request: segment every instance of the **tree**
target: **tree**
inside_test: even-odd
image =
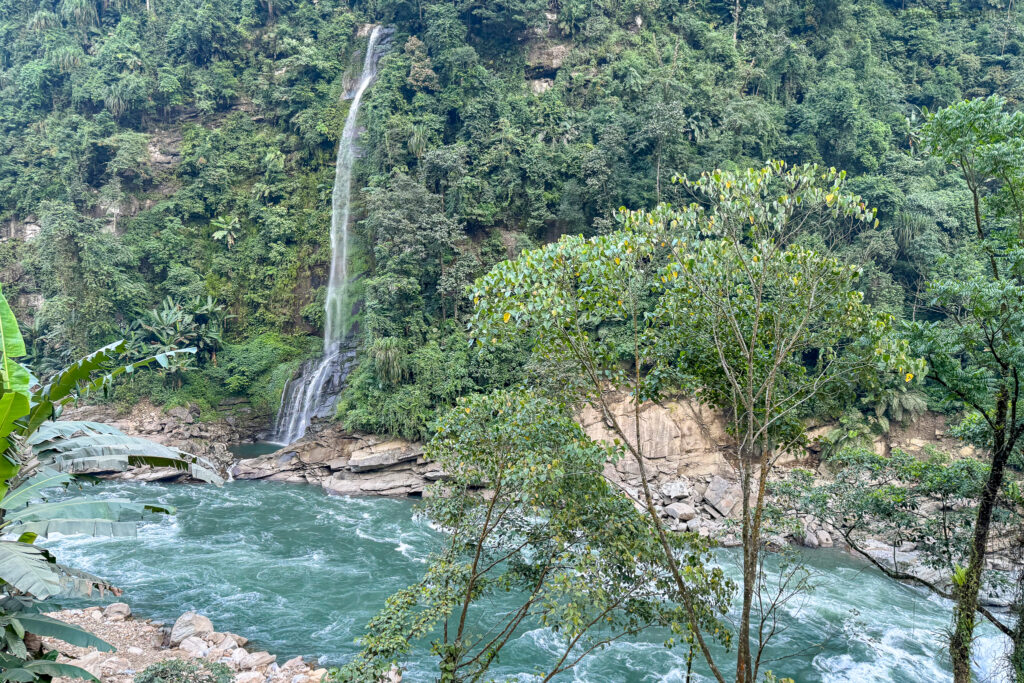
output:
[[[807,470],[796,470],[773,491],[782,501],[822,521],[841,534],[849,547],[891,578],[921,586],[948,600],[956,600],[957,577],[962,577],[964,564],[968,562],[981,494],[989,478],[990,467],[972,458],[953,458],[935,451],[922,458],[896,449],[889,455],[879,455],[869,448],[858,446],[841,450],[825,461],[834,476],[824,481]],[[992,525],[1011,540],[1021,527],[1022,515],[1019,487],[1005,482],[1000,493],[1002,500]],[[979,604],[976,610],[1007,637],[1016,638],[1013,621]],[[897,550],[905,543],[913,544],[921,562],[902,562]],[[880,540],[892,548],[892,557],[873,553],[871,546]],[[984,583],[989,588],[1000,588],[998,577]],[[1021,669],[1016,669],[1017,680],[1021,680]]]
[[[954,588],[955,604],[950,648],[956,683],[970,682],[970,658],[982,573],[994,513],[1011,457],[1021,451],[1024,422],[1020,372],[1024,364],[1024,112],[1004,113],[1004,100],[995,96],[980,100],[969,100],[937,111],[924,126],[922,138],[931,152],[958,170],[970,193],[975,236],[960,252],[948,258],[944,267],[928,286],[932,307],[942,318],[914,323],[910,332],[930,365],[932,379],[970,412],[962,434],[990,454],[990,470],[979,495],[969,555]],[[1024,649],[1024,629],[1016,628],[1014,647]]]
[[[620,231],[588,240],[574,236],[497,266],[474,286],[476,310],[470,327],[480,347],[511,337],[531,338],[539,364],[546,366],[556,385],[594,406],[621,440],[640,471],[642,501],[662,544],[664,559],[699,646],[716,680],[726,680],[704,641],[694,599],[678,566],[652,500],[640,432],[642,404],[683,390],[725,414],[736,442],[735,463],[743,490],[743,606],[739,619],[736,681],[748,683],[756,679],[765,638],[759,633],[757,652],[751,650],[750,624],[761,564],[766,482],[776,459],[802,442],[804,416],[817,395],[833,384],[875,375],[879,368],[899,367],[909,382],[922,364],[907,357],[905,345],[889,339],[890,318],[873,312],[856,289],[859,270],[800,242],[815,237],[809,233],[874,218],[860,199],[843,191],[844,174],[816,167],[775,164],[741,173],[715,171],[681,183],[701,201],[678,210],[662,205],[652,211],[619,212]],[[628,423],[618,420],[609,406],[607,389],[627,389],[633,409]]]
[[[439,658],[439,681],[479,681],[521,628],[535,628],[538,623],[553,629],[561,644],[548,661],[537,661],[535,672],[543,682],[573,668],[587,654],[619,638],[659,625],[682,634],[687,617],[676,603],[663,600],[673,583],[661,562],[661,546],[648,521],[601,476],[606,459],[617,457],[617,448],[592,442],[566,407],[527,391],[501,391],[467,397],[439,421],[437,431],[426,453],[447,475],[432,488],[423,513],[447,533],[442,548],[432,559],[422,581],[390,597],[387,606],[368,624],[361,654],[342,671],[342,681],[379,680],[409,649],[412,640],[428,636],[439,622],[444,626],[431,646]],[[710,567],[709,547],[693,533],[672,538],[671,547],[682,563],[688,590],[698,596],[696,610],[704,629],[722,629],[719,619],[726,609],[729,585],[719,569]],[[499,623],[477,621],[472,606],[476,603],[513,590],[516,602]]]

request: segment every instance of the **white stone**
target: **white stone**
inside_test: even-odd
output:
[[[205,657],[209,650],[208,644],[202,639],[196,636],[190,636],[181,641],[178,647],[194,657],[200,658]]]
[[[107,606],[103,611],[103,616],[110,621],[122,621],[131,615],[131,609],[126,603],[120,602],[116,602]]]
[[[249,671],[237,674],[234,679],[235,683],[263,683],[266,681],[266,677],[262,673],[253,671]]]
[[[674,503],[666,507],[664,511],[668,516],[681,521],[686,522],[695,518],[697,514],[695,509],[691,504],[679,502],[681,503]]]
[[[276,655],[272,655],[264,651],[250,653],[243,658],[238,667],[244,670],[258,669],[258,667],[265,666],[276,661]]]
[[[827,531],[823,530],[818,530],[815,535],[818,542],[821,547],[829,548],[833,546],[833,540],[831,536]]]
[[[704,495],[704,500],[723,516],[728,517],[736,505],[740,503],[742,495],[739,485],[717,475],[712,478]]]
[[[176,646],[187,638],[194,635],[199,636],[211,633],[214,631],[212,623],[207,617],[200,615],[193,611],[189,611],[181,615],[175,623],[172,629],[170,637],[170,643],[172,647]]]
[[[690,497],[692,494],[692,488],[687,480],[683,479],[672,481],[665,484],[661,487],[661,491],[662,495],[670,499],[676,500]]]
[[[282,669],[298,668],[305,665],[302,656],[296,656],[283,664],[281,668]]]

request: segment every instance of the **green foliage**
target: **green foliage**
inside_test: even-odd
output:
[[[234,674],[226,664],[197,660],[168,659],[151,665],[135,676],[135,680],[141,683],[229,683],[234,678]]]
[[[69,0],[44,6],[25,0],[6,0],[0,30],[3,71],[0,93],[0,219],[41,226],[47,235],[0,256],[8,292],[43,293],[32,342],[51,370],[124,334],[122,330],[169,295],[178,302],[210,296],[237,317],[224,342],[243,344],[266,332],[317,338],[328,245],[328,209],[335,145],[346,111],[343,86],[360,62],[363,22],[394,23],[396,36],[363,109],[363,157],[356,168],[358,248],[351,271],[361,274],[351,291],[366,302],[359,317],[366,351],[378,337],[402,337],[412,349],[466,314],[463,285],[527,245],[566,234],[607,231],[616,206],[648,207],[685,198],[668,180],[674,172],[694,174],[716,166],[743,168],[774,158],[831,165],[861,174],[854,189],[880,210],[878,227],[861,226],[839,244],[843,261],[863,267],[864,300],[898,316],[915,317],[926,278],[942,254],[955,252],[970,229],[970,208],[958,193],[961,183],[919,153],[921,113],[967,97],[1001,94],[1012,107],[1021,102],[1020,59],[1024,37],[1018,8],[964,6],[953,12],[934,7],[845,0],[832,5],[753,4],[734,15],[727,4],[559,2],[550,20],[536,0],[449,3],[382,0],[362,4],[270,2],[93,3]],[[161,400],[197,397],[212,406],[216,393],[185,382],[177,391],[155,384],[147,389]],[[352,415],[352,423],[384,424],[384,415]],[[423,397],[425,419],[445,406]],[[417,393],[407,377],[388,391]],[[347,405],[361,405],[369,395],[355,392]]]
[[[527,392],[501,391],[467,397],[441,419],[426,453],[448,476],[433,487],[423,513],[448,534],[441,549],[432,558],[422,581],[392,596],[383,610],[368,624],[361,654],[334,677],[343,681],[377,680],[421,638],[431,637],[441,681],[480,680],[510,640],[524,629],[549,626],[560,640],[548,661],[536,661],[535,673],[552,675],[571,669],[581,656],[609,641],[658,625],[682,634],[687,617],[675,593],[676,589],[661,562],[661,545],[645,517],[601,475],[606,461],[617,457],[616,450],[590,441],[566,407]],[[698,610],[703,627],[718,630],[732,588],[719,569],[711,567],[709,549],[694,533],[673,537],[673,548],[683,559],[689,589],[700,598]],[[519,596],[500,624],[477,621],[473,604],[508,592]],[[446,620],[451,625],[438,635],[434,627]]]
[[[852,547],[864,550],[876,539],[897,547],[905,542],[914,544],[921,553],[925,565],[949,573],[966,563],[977,510],[977,500],[988,476],[989,467],[973,459],[955,458],[934,451],[922,458],[897,449],[886,457],[866,448],[843,449],[824,462],[835,475],[832,480],[822,481],[806,470],[797,470],[775,491],[789,504],[797,507],[840,532]],[[1020,523],[1019,514],[1010,507],[999,512],[999,523],[1007,528]],[[898,572],[910,572],[912,567],[898,565],[890,568]]]
[[[1017,410],[1022,400],[1018,369],[1024,366],[1024,142],[1024,112],[1004,112],[1005,100],[995,96],[979,100],[969,100],[941,109],[929,118],[921,134],[926,147],[935,155],[958,170],[969,193],[973,211],[974,233],[964,248],[940,262],[928,286],[929,302],[943,317],[912,323],[908,333],[931,364],[932,375],[948,397],[971,410],[959,432],[987,451],[992,459],[986,484],[978,496],[978,508],[963,581],[956,586],[951,649],[955,682],[966,683],[970,678],[971,649],[983,568],[990,530],[1009,464],[1024,444],[1024,415]],[[1024,627],[1012,633],[1017,659],[1024,648]]]
[[[59,563],[47,549],[34,545],[35,539],[54,533],[82,533],[118,536],[133,535],[144,512],[172,512],[167,507],[119,499],[70,498],[56,502],[39,501],[47,490],[75,483],[74,472],[82,469],[114,471],[141,464],[177,467],[205,480],[222,483],[209,464],[191,455],[138,438],[126,436],[113,427],[85,422],[54,422],[66,404],[92,392],[107,390],[115,379],[153,363],[167,368],[175,355],[194,353],[194,349],[162,352],[148,359],[121,366],[115,360],[127,349],[124,341],[102,348],[55,374],[42,386],[17,359],[26,355],[26,347],[6,298],[0,293],[0,506],[0,522],[6,538],[0,542],[0,624],[3,636],[0,664],[5,680],[30,681],[51,676],[67,676],[98,680],[79,668],[54,662],[55,656],[32,658],[24,643],[26,631],[57,637],[80,646],[111,647],[82,630],[37,614],[39,601],[64,593],[84,596],[115,589],[101,579]]]

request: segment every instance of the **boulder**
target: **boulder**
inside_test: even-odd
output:
[[[123,657],[113,657],[104,661],[101,665],[101,672],[113,674],[124,673],[131,670],[132,664],[129,660]]]
[[[102,663],[106,661],[107,657],[107,653],[103,653],[98,651],[93,651],[78,659],[68,662],[72,665],[84,669],[98,678],[102,672]]]
[[[122,621],[131,616],[131,609],[126,603],[120,602],[116,602],[107,606],[103,611],[103,616],[110,621]]]
[[[661,488],[661,492],[664,497],[675,500],[689,498],[693,492],[688,480],[680,479],[681,480],[671,481],[665,484]]]
[[[248,638],[229,632],[225,632],[225,635],[230,637],[234,640],[238,647],[244,647],[248,642]]]
[[[742,498],[742,492],[738,484],[716,474],[711,480],[704,494],[704,501],[722,516],[728,517]]]
[[[266,680],[266,676],[260,672],[250,671],[246,671],[236,675],[234,679],[235,683],[264,683]]]
[[[190,636],[209,634],[214,631],[212,623],[207,617],[200,615],[193,611],[189,611],[180,616],[172,628],[170,636],[170,644],[173,648]]]
[[[701,519],[698,517],[694,517],[687,522],[686,527],[687,531],[692,532],[696,532],[700,530],[701,526]]]
[[[250,670],[259,668],[259,667],[268,665],[276,661],[276,656],[264,651],[249,653],[243,657],[239,663],[239,668],[243,670]]]
[[[833,546],[833,540],[830,534],[822,529],[817,531],[815,535],[820,547],[828,548]]]
[[[296,656],[283,664],[281,668],[282,670],[287,669],[297,668],[304,667],[305,663],[302,656]]]
[[[243,648],[239,648],[232,651],[229,656],[230,665],[237,670],[241,668],[241,662],[249,655]]]
[[[390,467],[399,463],[415,460],[423,454],[422,447],[405,441],[395,440],[366,446],[352,452],[348,464],[349,469],[354,472],[363,472]]]
[[[181,641],[178,647],[182,650],[197,658],[202,658],[206,656],[210,649],[207,643],[201,638],[197,636],[189,636]]]
[[[669,505],[664,509],[664,513],[674,519],[687,522],[693,519],[697,515],[695,508],[691,504],[679,502]]]
[[[820,544],[816,535],[808,532],[804,534],[803,541],[803,545],[809,548],[818,548]]]

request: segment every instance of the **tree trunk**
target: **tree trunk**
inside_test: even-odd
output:
[[[750,619],[755,596],[758,590],[760,551],[760,541],[764,503],[770,458],[766,457],[766,449],[752,448],[752,451],[760,453],[760,457],[755,458],[758,466],[757,491],[752,491],[753,478],[754,452],[741,454],[741,462],[747,462],[742,477],[743,516],[742,529],[743,553],[743,576],[742,593],[743,599],[739,624],[737,643],[737,664],[736,683],[754,683],[758,673],[754,668],[751,647],[751,636]],[[752,506],[750,499],[752,493],[757,495]]]
[[[954,585],[955,596],[953,631],[950,644],[950,650],[955,683],[971,683],[971,650],[984,562],[993,512],[1003,480],[1007,462],[1012,451],[1014,439],[1007,439],[1008,398],[1005,389],[999,395],[994,413],[993,454],[990,472],[980,498],[968,563],[961,585]]]

